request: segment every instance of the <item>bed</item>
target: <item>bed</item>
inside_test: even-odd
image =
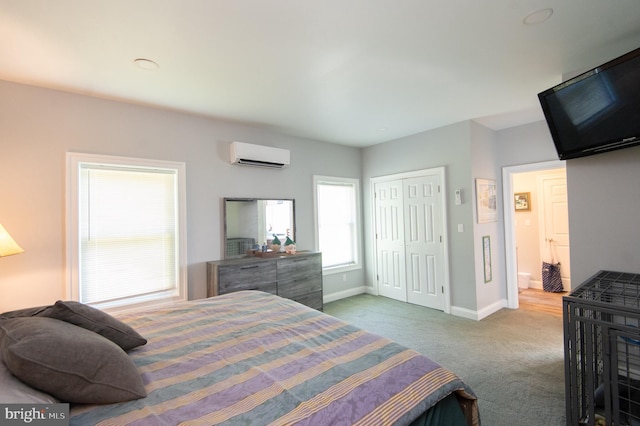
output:
[[[17,340],[27,333],[17,334],[7,324],[32,322],[36,320],[57,329],[60,325],[75,343],[81,328],[107,346],[83,357],[102,356],[109,351],[122,352],[135,370],[122,363],[114,374],[106,364],[103,380],[135,380],[131,385],[97,389],[96,381],[78,394],[79,383],[68,385],[62,390],[54,389],[53,399],[72,401],[70,411],[70,425],[211,425],[215,424],[276,425],[296,424],[305,425],[480,425],[476,398],[472,390],[456,375],[413,350],[290,300],[259,291],[241,291],[211,298],[181,303],[160,309],[140,311],[103,319],[128,328],[125,336],[113,335],[114,326],[106,327],[99,321],[86,326],[86,306],[76,306],[73,318],[67,309],[65,318],[51,314],[49,306],[6,316],[0,322],[0,354],[16,371],[14,355]],[[35,379],[29,378],[26,384],[40,386],[46,371]],[[74,355],[80,350],[93,351],[95,344],[88,344],[72,350]],[[116,393],[110,401],[99,400],[112,392]],[[50,396],[49,388],[39,390]],[[68,362],[69,353],[60,362]]]

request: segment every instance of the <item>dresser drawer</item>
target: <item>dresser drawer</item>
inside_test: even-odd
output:
[[[298,255],[281,258],[277,260],[277,271],[279,275],[279,278],[289,276],[307,276],[317,274],[322,269],[321,258],[320,254],[299,255]]]
[[[317,310],[323,310],[323,300],[322,291],[311,293],[290,298],[293,300]]]
[[[277,263],[278,294],[283,297],[297,300],[298,297],[308,294],[322,291],[322,280],[321,257],[318,255],[313,255],[303,256],[297,255],[294,257],[279,259]]]
[[[243,290],[257,290],[277,294],[277,271],[275,262],[262,261],[231,264],[224,264],[212,265],[212,284],[209,295],[211,296]]]
[[[277,282],[272,282],[270,283],[255,283],[251,284],[237,283],[233,285],[225,287],[220,288],[219,294],[223,294],[228,293],[245,290],[254,290],[261,291],[274,294],[278,294],[277,289]]]
[[[229,259],[207,262],[207,296],[210,297],[243,290],[257,290],[271,293],[290,299],[319,310],[323,310],[322,271],[322,265],[321,252],[298,252],[298,254],[268,258],[247,257],[234,259]]]

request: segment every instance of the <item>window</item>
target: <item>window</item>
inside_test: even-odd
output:
[[[70,298],[102,309],[186,299],[186,240],[184,188],[185,165],[181,163],[69,153],[67,157],[68,199],[68,238],[67,243]]]
[[[339,272],[360,268],[359,251],[360,245],[359,179],[314,176],[314,184],[316,207],[316,238],[318,250],[322,252],[322,261],[325,272]]]

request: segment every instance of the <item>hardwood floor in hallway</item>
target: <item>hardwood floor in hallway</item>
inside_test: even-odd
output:
[[[520,308],[523,309],[538,312],[547,313],[555,316],[562,317],[563,312],[562,307],[562,297],[569,294],[566,292],[554,293],[545,291],[538,289],[519,289],[519,300]]]

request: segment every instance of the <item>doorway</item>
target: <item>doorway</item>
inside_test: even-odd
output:
[[[559,160],[546,162],[507,167],[503,168],[503,195],[507,281],[507,300],[509,308],[516,309],[520,306],[519,296],[520,288],[524,280],[530,280],[528,287],[541,292],[542,288],[541,270],[542,258],[546,258],[550,249],[560,263],[565,290],[570,289],[570,269],[568,235],[568,220],[566,200],[566,183],[565,162]],[[529,211],[523,211],[522,205],[516,210],[515,194],[525,197],[530,202]],[[521,181],[533,176],[533,182],[524,185]],[[532,188],[531,191],[523,191],[522,188]]]

